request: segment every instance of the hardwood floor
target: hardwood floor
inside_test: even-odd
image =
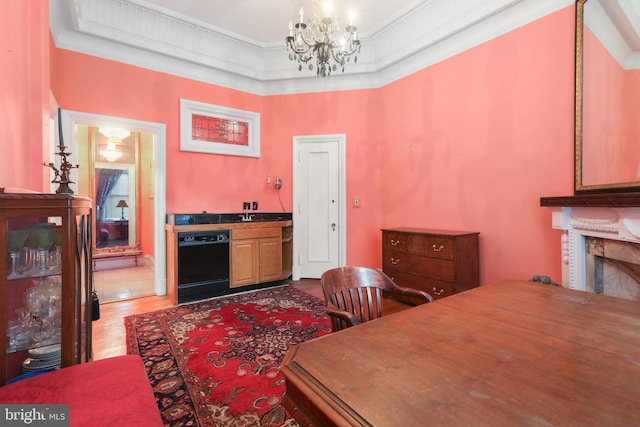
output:
[[[93,360],[97,360],[120,355],[126,354],[126,338],[124,324],[124,318],[130,315],[148,312],[170,307],[174,304],[170,297],[153,296],[149,296],[117,302],[105,303],[100,305],[100,319],[92,323]]]
[[[126,354],[126,335],[123,321],[126,316],[158,310],[173,306],[173,302],[169,297],[149,296],[117,302],[106,303],[100,304],[100,319],[92,323],[93,360],[97,360]],[[289,284],[316,297],[323,300],[324,298],[319,280],[303,279],[298,281],[293,281]],[[393,301],[385,302],[384,312],[388,314],[407,308],[409,306]]]
[[[126,300],[126,299],[137,298],[144,296],[155,295],[154,282],[154,274],[153,267],[149,265],[142,266],[94,271],[93,278],[93,282],[94,288],[98,293],[101,303]]]

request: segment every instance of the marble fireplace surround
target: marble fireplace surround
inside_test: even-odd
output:
[[[543,197],[540,202],[541,206],[550,208],[552,218],[552,227],[562,231],[561,243],[562,285],[574,289],[592,292],[602,292],[602,280],[603,262],[607,257],[605,252],[599,250],[594,251],[593,246],[601,247],[623,248],[622,252],[632,254],[640,250],[640,193],[624,193],[620,194],[593,194],[562,197]],[[618,291],[619,283],[612,287],[612,291],[603,293],[615,296],[629,298],[629,294],[637,294],[637,275],[631,274],[632,276],[624,275],[629,282],[625,289]],[[607,270],[622,265],[622,269],[633,271],[634,256],[623,256],[615,255],[612,263],[608,263]],[[610,252],[619,253],[619,249]],[[604,287],[608,279],[604,279]]]

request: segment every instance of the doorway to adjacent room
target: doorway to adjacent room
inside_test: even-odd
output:
[[[95,141],[91,144],[79,137],[78,128],[95,129],[84,133],[90,135],[92,131],[94,136],[100,127],[114,126],[126,129],[137,136],[140,140],[136,149],[140,151],[140,146],[146,142],[150,147],[145,154],[138,152],[137,159],[146,154],[148,162],[153,165],[152,175],[149,179],[148,190],[141,201],[139,194],[131,198],[121,197],[117,200],[111,200],[115,205],[110,208],[114,217],[114,224],[119,221],[118,226],[123,224],[123,216],[127,223],[134,210],[140,209],[142,203],[150,204],[149,215],[144,217],[145,222],[140,222],[140,214],[136,215],[136,223],[123,234],[122,227],[115,227],[106,231],[120,237],[126,235],[126,249],[134,248],[134,252],[139,251],[139,241],[132,237],[132,231],[139,237],[141,232],[135,230],[147,227],[147,235],[151,237],[149,245],[153,249],[147,250],[153,278],[151,288],[156,295],[166,295],[166,261],[164,228],[166,212],[166,126],[163,124],[62,110],[62,128],[65,142],[70,146],[69,150],[74,156],[69,160],[83,167],[81,159],[85,162],[84,168],[95,167],[96,160],[101,160],[96,153],[100,153],[99,148],[95,146]],[[125,264],[114,266],[118,268],[125,267],[124,275],[128,280],[137,277],[148,277],[148,274],[127,275],[126,270],[143,266],[138,264],[138,254],[133,253],[111,261]],[[95,173],[91,173],[92,178],[83,183],[84,191],[77,194],[93,197],[95,205]],[[116,284],[123,284],[123,279],[113,278],[107,281]],[[80,186],[77,170],[73,169],[75,173],[71,178]],[[99,287],[100,277],[104,274],[97,274],[96,287]],[[99,243],[99,229],[96,225],[96,238]],[[114,274],[118,273],[112,271],[103,275]],[[99,256],[106,256],[96,251]],[[97,212],[93,215],[97,220]],[[128,285],[136,287],[132,282]],[[106,214],[107,209],[106,204],[104,208]],[[84,157],[78,155],[84,153]]]

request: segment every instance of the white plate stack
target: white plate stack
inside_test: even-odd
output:
[[[28,349],[29,357],[22,362],[22,372],[27,373],[42,370],[46,370],[59,369],[61,364],[61,350],[60,343],[46,346]]]

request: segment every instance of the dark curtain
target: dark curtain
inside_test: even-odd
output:
[[[104,219],[105,207],[104,205],[123,172],[123,170],[115,169],[95,169],[95,178],[97,183],[96,194],[96,201],[95,199],[97,213],[96,218],[98,225]]]

